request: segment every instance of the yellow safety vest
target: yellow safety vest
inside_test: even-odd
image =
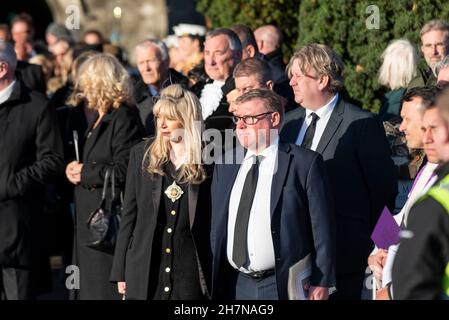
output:
[[[436,200],[439,204],[443,206],[449,215],[449,174],[443,179],[442,179],[438,186],[435,186],[429,189],[428,193],[421,198],[424,199],[428,197],[431,197]],[[442,285],[443,293],[446,297],[444,298],[449,298],[449,261],[445,269],[445,273],[443,277],[443,281]]]

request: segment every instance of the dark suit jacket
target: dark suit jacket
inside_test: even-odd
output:
[[[219,105],[215,111],[208,117],[204,121],[205,129],[215,129],[219,130],[222,134],[223,144],[224,142],[224,133],[226,129],[234,129],[234,124],[232,120],[232,114],[228,111],[229,107],[225,94],[221,99]],[[212,79],[209,79],[205,82],[199,82],[190,88],[191,91],[196,94],[198,98],[201,98],[201,94],[203,89],[206,84],[214,82]],[[229,81],[229,79],[225,81]]]
[[[41,66],[33,64],[23,61],[18,61],[17,64],[17,69],[16,67],[17,72],[20,76],[25,85],[32,90],[34,90],[46,94],[46,82],[44,74]]]
[[[18,82],[10,98],[0,105],[0,148],[1,152],[0,161],[0,266],[26,267],[30,265],[31,254],[36,252],[37,242],[32,240],[40,239],[37,235],[39,230],[35,227],[41,219],[45,192],[45,184],[59,175],[63,175],[64,169],[62,157],[62,145],[55,113],[47,107],[48,102],[44,96],[27,88],[22,82]]]
[[[280,299],[288,299],[287,287],[289,268],[310,253],[314,259],[311,284],[327,287],[335,285],[334,265],[335,261],[333,218],[333,203],[322,158],[319,154],[299,147],[295,145],[280,143],[278,153],[278,165],[272,181],[271,199],[267,201],[271,209],[271,226],[275,259],[276,280]],[[228,285],[222,282],[224,270],[229,266],[226,255],[227,227],[230,196],[240,165],[236,164],[216,164],[213,178],[212,191],[212,225],[211,240],[213,256],[213,272],[212,293],[213,297],[219,296],[220,287]]]
[[[152,175],[142,169],[142,162],[144,155],[151,141],[141,143],[132,150],[128,170],[124,206],[120,230],[115,251],[113,266],[111,274],[111,281],[126,281],[126,299],[132,299],[147,300],[154,233],[156,227],[161,197],[163,180],[161,175]],[[205,295],[209,295],[211,255],[210,245],[210,177],[200,185],[189,184],[188,196],[189,216],[190,228],[199,261],[199,275],[202,289]]]
[[[397,175],[383,127],[378,119],[372,114],[346,102],[340,97],[319,143],[316,151],[322,155],[328,172],[336,207],[337,247],[337,274],[364,272],[372,245],[370,237],[373,228],[384,206],[388,205],[391,211],[394,207],[397,191]],[[305,109],[299,108],[287,114],[281,133],[281,141],[295,143],[305,116]]]

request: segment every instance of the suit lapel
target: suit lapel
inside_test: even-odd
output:
[[[283,190],[284,182],[287,175],[290,163],[291,154],[289,152],[291,148],[289,144],[284,143],[280,143],[278,148],[277,167],[275,167],[275,173],[273,177],[272,184],[270,208],[271,218],[273,214]]]
[[[152,187],[152,195],[154,212],[158,215],[159,209],[161,196],[162,188],[163,178],[161,175],[157,174],[153,174],[152,173],[151,178],[153,180]]]
[[[301,128],[304,121],[305,113],[305,109],[299,106],[297,110],[289,111],[291,112],[287,115],[293,118],[286,122],[282,129],[281,134],[281,141],[295,144],[299,134]]]
[[[319,142],[316,151],[322,155],[324,151],[340,125],[343,119],[342,115],[344,111],[344,102],[340,95],[339,100],[331,115],[321,138]]]
[[[232,189],[240,167],[240,164],[229,164],[227,165],[223,165],[222,178],[223,177],[222,188],[219,189],[223,191],[223,193],[218,195],[213,196],[218,197],[222,200],[219,201],[221,214],[218,215],[220,221],[217,225],[223,229],[217,234],[225,235],[227,231],[227,224],[230,198]]]
[[[199,187],[199,185],[195,184],[189,184],[188,187],[188,203],[189,217],[190,229],[192,229],[194,223],[196,210],[198,197]]]

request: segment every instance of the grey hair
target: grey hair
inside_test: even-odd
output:
[[[446,32],[446,41],[448,40],[449,32],[449,26],[445,21],[441,20],[432,20],[428,22],[421,28],[420,35],[421,36],[431,31],[436,30],[440,30]]]
[[[233,51],[243,52],[242,51],[242,44],[237,34],[233,31],[229,29],[225,28],[218,28],[208,33],[207,32],[205,40],[209,40],[208,39],[222,35],[224,35],[228,38],[229,48]]]
[[[416,76],[417,72],[418,56],[415,48],[407,39],[399,39],[391,42],[382,54],[383,62],[379,72],[379,83],[388,87],[393,90],[403,87],[403,88],[407,87],[411,80]]]
[[[6,62],[13,73],[15,71],[17,64],[17,57],[13,45],[8,42],[2,41],[4,40],[0,40],[0,61]]]
[[[447,55],[436,65],[435,70],[437,77],[441,69],[444,69],[449,67],[449,55]]]
[[[145,49],[152,45],[154,45],[158,48],[161,55],[161,58],[163,62],[168,64],[169,62],[169,58],[168,49],[166,45],[163,41],[157,39],[151,38],[144,40],[138,44],[136,45],[136,49],[139,48]]]

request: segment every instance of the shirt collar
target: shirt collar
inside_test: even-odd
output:
[[[256,154],[259,156],[263,156],[261,157],[266,158],[272,156],[272,155],[277,153],[278,149],[279,139],[278,136],[272,143],[259,154]],[[244,161],[245,161],[256,155],[252,150],[250,150],[248,149],[245,155]]]
[[[316,113],[319,117],[320,119],[325,118],[330,114],[336,105],[338,100],[339,95],[338,93],[334,95],[334,96],[327,104],[319,108],[318,110],[314,111],[307,109],[306,110],[306,118],[308,118],[312,113]]]
[[[0,91],[0,103],[2,103],[8,100],[14,90],[15,86],[17,82],[15,78],[7,87]]]
[[[150,84],[149,86],[148,84],[149,93],[150,91],[151,96],[158,96],[159,94],[159,93],[155,86],[154,86]]]
[[[224,87],[222,86],[226,83],[224,81],[214,80],[213,83],[213,85],[219,87],[219,88]]]

